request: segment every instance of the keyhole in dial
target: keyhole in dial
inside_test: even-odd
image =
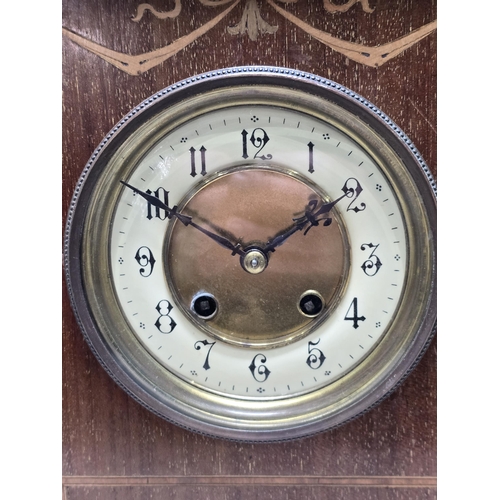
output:
[[[193,297],[191,305],[191,309],[196,315],[202,319],[207,320],[211,319],[216,315],[218,308],[218,304],[214,296],[210,294],[201,292]]]
[[[299,301],[298,307],[300,312],[304,315],[308,317],[315,317],[319,315],[323,309],[324,305],[324,300],[319,292],[313,291],[306,291],[301,297]]]

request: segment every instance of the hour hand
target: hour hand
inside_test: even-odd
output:
[[[263,250],[266,252],[274,252],[276,248],[280,246],[295,233],[303,230],[305,226],[310,225],[303,234],[306,234],[312,226],[317,226],[321,220],[325,220],[325,225],[329,225],[331,222],[331,218],[323,218],[319,219],[318,216],[329,211],[336,202],[330,204],[322,205],[315,214],[314,210],[318,204],[318,200],[313,200],[309,202],[304,215],[300,217],[292,219],[294,223],[291,227],[268,242]]]
[[[298,218],[293,219],[297,227],[301,230],[308,226],[304,232],[305,236],[313,226],[319,226],[319,222],[323,222],[323,226],[329,226],[332,222],[332,218],[328,216],[329,213],[338,202],[345,198],[356,198],[362,190],[361,187],[356,179],[351,178],[347,180],[342,189],[344,193],[343,195],[332,201],[327,203],[320,203],[321,200],[312,200],[309,202],[304,215]],[[361,204],[361,208],[353,208],[354,211],[359,211],[364,209],[364,204]],[[347,184],[352,180],[355,187],[351,187]],[[319,203],[319,208],[317,208]]]
[[[267,243],[264,249],[265,252],[274,252],[277,247],[281,245],[290,237],[297,232],[305,229],[304,234],[305,236],[313,226],[317,226],[323,221],[323,226],[329,226],[332,222],[332,218],[327,216],[327,215],[338,202],[350,194],[349,190],[340,197],[332,202],[320,204],[319,209],[317,207],[320,200],[310,200],[303,216],[293,219],[294,225],[290,228]]]
[[[269,252],[274,252],[277,247],[281,245],[291,236],[296,232],[302,229],[301,225],[295,224],[288,230],[269,241],[267,243],[263,250],[266,254]]]
[[[304,215],[301,217],[294,219],[297,228],[301,230],[308,226],[304,232],[305,236],[313,226],[317,226],[323,221],[323,226],[329,226],[332,222],[332,218],[327,216],[327,215],[336,203],[344,197],[342,197],[330,203],[323,204],[316,210],[319,200],[311,200],[309,203]]]
[[[228,239],[210,231],[200,226],[192,221],[192,217],[178,212],[177,210],[177,206],[171,207],[168,206],[157,197],[146,192],[142,191],[123,181],[120,182],[145,199],[152,205],[165,211],[169,219],[175,217],[186,226],[190,225],[207,236],[220,245],[232,251],[232,255],[238,254],[243,255],[244,253],[241,249],[240,243],[234,244]]]

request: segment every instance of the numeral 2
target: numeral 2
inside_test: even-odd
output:
[[[357,179],[353,178],[349,178],[341,189],[345,193],[346,197],[352,199],[351,203],[348,206],[347,211],[353,211],[357,213],[366,209],[366,204],[362,202],[356,206],[352,206],[360,194],[363,190]]]

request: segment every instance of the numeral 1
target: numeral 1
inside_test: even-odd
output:
[[[245,160],[246,159],[248,158],[247,145],[247,139],[248,133],[245,129],[241,132],[242,138],[242,146],[243,152],[242,156]]]
[[[313,157],[313,152],[314,144],[311,142],[308,143],[309,153],[309,167],[308,171],[312,174],[314,172]]]

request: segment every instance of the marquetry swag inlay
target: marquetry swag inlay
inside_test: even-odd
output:
[[[222,21],[240,2],[240,0],[198,0],[203,6],[212,8],[230,4],[225,9],[203,25],[161,48],[141,54],[134,55],[111,50],[83,37],[67,28],[63,28],[63,35],[85,49],[130,75],[137,76],[162,63],[192,43]],[[358,63],[371,67],[381,66],[432,33],[437,29],[437,20],[429,23],[393,41],[374,47],[346,41],[314,27],[278,5],[277,2],[284,4],[295,3],[299,0],[266,0],[267,4],[273,8],[288,21],[331,49]],[[278,26],[272,26],[262,17],[257,0],[246,0],[240,22],[235,25],[227,27],[227,34],[234,36],[247,36],[254,41],[261,35],[277,33]],[[175,5],[172,10],[160,12],[148,4],[140,4],[134,16],[130,17],[132,22],[146,22],[149,14],[161,19],[174,19],[182,14],[182,0],[175,0]],[[369,5],[368,0],[352,0],[342,5],[335,5],[332,0],[324,0],[323,7],[330,14],[342,14],[359,2],[365,13],[369,14],[375,11]]]

